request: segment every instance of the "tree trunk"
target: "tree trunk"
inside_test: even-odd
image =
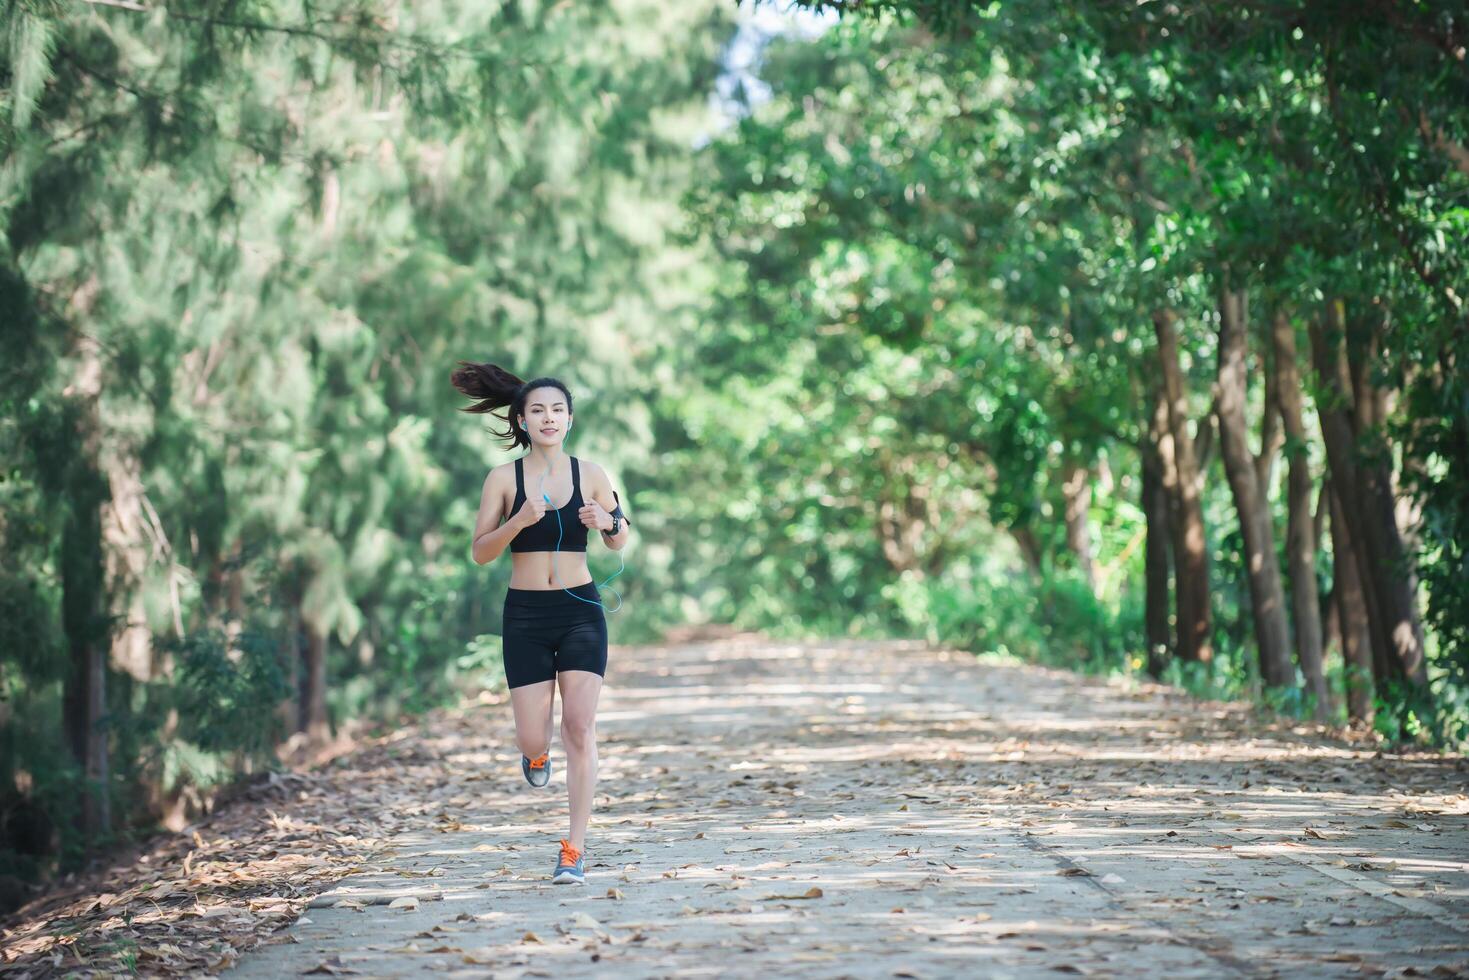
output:
[[[1417,575],[1400,531],[1391,459],[1385,428],[1390,401],[1388,392],[1372,383],[1372,367],[1378,359],[1378,339],[1372,325],[1362,321],[1344,331],[1353,386],[1354,419],[1364,523],[1363,532],[1382,594],[1379,606],[1390,615],[1385,625],[1392,655],[1401,662],[1404,675],[1419,690],[1427,689],[1425,642],[1416,602]]]
[[[1293,683],[1284,597],[1274,546],[1273,523],[1256,468],[1256,457],[1249,448],[1245,404],[1247,389],[1245,368],[1246,340],[1244,292],[1225,288],[1220,301],[1218,386],[1217,399],[1221,454],[1240,521],[1262,680],[1269,687],[1286,687]]]
[[[879,539],[883,554],[893,569],[898,572],[919,572],[918,545],[923,528],[910,520],[901,504],[888,498],[880,502],[878,510],[878,525]]]
[[[878,505],[877,522],[880,543],[884,556],[894,570],[923,577],[927,574],[925,566],[942,557],[942,549],[934,544],[932,530],[942,522],[942,516],[924,481],[916,477],[917,456],[904,455],[893,458],[884,453],[877,462],[886,479],[883,483],[887,490]]]
[[[1323,631],[1322,641],[1323,661],[1329,660],[1334,649],[1341,653],[1340,644],[1342,639],[1341,618],[1337,609],[1337,596],[1334,587],[1320,597],[1318,605]],[[1329,471],[1324,472],[1317,492],[1317,498],[1313,518],[1313,542],[1318,555],[1321,551],[1323,537],[1327,532],[1327,521],[1332,505],[1331,483]]]
[[[1092,594],[1097,596],[1097,580],[1093,558],[1088,516],[1091,498],[1090,470],[1073,460],[1067,460],[1063,472],[1063,488],[1067,545],[1075,557],[1080,570]]]
[[[1329,658],[1332,652],[1340,643],[1342,638],[1340,622],[1341,617],[1337,613],[1337,596],[1334,589],[1329,589],[1323,598],[1321,613],[1323,628],[1323,656]]]
[[[73,753],[88,782],[79,811],[79,829],[89,841],[107,833],[111,826],[106,691],[109,638],[102,549],[102,510],[110,495],[99,462],[101,438],[97,401],[101,390],[101,361],[95,342],[83,337],[75,349],[78,359],[76,380],[62,393],[67,399],[74,442],[64,477],[65,511],[61,544],[62,623],[67,639],[70,663],[63,690],[64,724]]]
[[[1173,523],[1173,549],[1175,562],[1177,652],[1180,659],[1203,662],[1212,661],[1212,616],[1206,536],[1192,440],[1188,431],[1187,406],[1178,355],[1174,312],[1161,308],[1153,315],[1177,480],[1179,519]]]
[[[1267,340],[1264,352],[1260,359],[1265,379],[1260,443],[1261,449],[1255,460],[1258,482],[1264,497],[1268,500],[1274,485],[1275,462],[1285,447],[1288,434],[1281,423],[1278,385],[1276,383],[1279,358],[1273,344]]]
[[[1032,529],[1028,527],[1021,526],[1008,528],[1010,533],[1028,567],[1032,574],[1039,576],[1042,568],[1042,557],[1040,545]]]
[[[1349,717],[1354,721],[1371,722],[1373,718],[1374,672],[1372,645],[1365,598],[1357,564],[1353,557],[1357,550],[1342,505],[1342,500],[1332,482],[1328,487],[1330,514],[1330,526],[1333,554],[1333,595],[1341,640]]]
[[[1387,464],[1372,464],[1379,472],[1371,477],[1363,473],[1354,421],[1353,387],[1342,342],[1344,334],[1344,309],[1340,299],[1327,303],[1326,322],[1312,321],[1310,331],[1313,359],[1323,391],[1335,396],[1322,398],[1318,408],[1333,486],[1340,499],[1343,521],[1351,533],[1372,642],[1375,676],[1380,686],[1402,680],[1426,692],[1422,631],[1413,598],[1413,577],[1407,562],[1393,511],[1390,481],[1382,478]]]
[[[1285,433],[1289,468],[1287,487],[1288,504],[1287,553],[1294,616],[1297,658],[1315,704],[1315,717],[1322,722],[1328,717],[1329,694],[1324,673],[1322,630],[1316,572],[1316,532],[1312,507],[1313,487],[1309,465],[1308,442],[1303,423],[1301,379],[1298,366],[1294,327],[1282,311],[1276,313],[1272,327],[1275,401]]]
[[[1147,644],[1147,672],[1154,678],[1160,677],[1172,653],[1169,618],[1169,583],[1170,577],[1169,536],[1170,532],[1168,483],[1177,477],[1165,475],[1172,462],[1171,438],[1167,431],[1167,406],[1160,393],[1154,396],[1152,417],[1141,448],[1142,468],[1141,505],[1146,522],[1145,569],[1145,628]]]
[[[287,694],[275,708],[275,714],[280,723],[280,727],[287,737],[303,728],[300,696],[304,687],[301,677],[304,660],[300,606],[301,596],[299,584],[292,575],[285,587],[285,606],[287,610],[284,632],[283,652],[280,659],[287,681]]]
[[[1390,646],[1385,632],[1380,632],[1384,617],[1376,607],[1378,594],[1366,585],[1370,582],[1370,560],[1365,541],[1359,533],[1363,523],[1356,458],[1355,437],[1351,415],[1351,384],[1338,330],[1328,333],[1324,324],[1313,320],[1308,326],[1314,368],[1318,377],[1317,411],[1326,452],[1330,482],[1339,514],[1342,534],[1333,527],[1333,544],[1338,582],[1342,576],[1340,565],[1350,562],[1361,587],[1362,613],[1368,625],[1374,679],[1385,684],[1400,678],[1389,654]]]
[[[225,630],[230,649],[235,651],[239,636],[242,631],[246,614],[244,582],[245,573],[242,542],[237,540],[234,544],[226,563],[228,567],[226,571],[225,590],[227,618]]]
[[[330,741],[331,734],[326,702],[327,677],[326,672],[326,636],[304,617],[306,635],[305,664],[302,681],[304,687],[300,701],[302,713],[300,729],[306,732],[309,741],[314,745],[323,745]]]

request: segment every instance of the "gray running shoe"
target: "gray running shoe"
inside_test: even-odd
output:
[[[552,880],[554,884],[585,884],[584,861],[583,855],[564,838],[561,842],[561,851],[557,866],[554,871]]]
[[[548,752],[543,754],[533,761],[522,755],[522,771],[528,783],[534,787],[543,787],[548,784],[552,773],[552,767]]]

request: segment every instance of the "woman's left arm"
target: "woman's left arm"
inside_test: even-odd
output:
[[[600,465],[584,462],[584,485],[590,493],[590,502],[585,502],[579,513],[582,523],[589,528],[594,528],[600,532],[603,541],[611,550],[622,550],[629,537],[629,524],[624,515],[616,535],[609,533],[613,524],[612,512],[618,508],[619,504],[610,479],[606,472]]]

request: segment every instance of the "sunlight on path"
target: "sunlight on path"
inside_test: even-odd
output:
[[[602,791],[588,842],[587,888],[549,885],[566,811],[561,772],[547,791],[531,792],[519,778],[506,704],[473,707],[420,736],[425,750],[443,761],[445,780],[424,787],[425,809],[370,873],[343,880],[274,945],[250,954],[231,977],[345,973],[376,976],[590,976],[613,969],[620,975],[715,976],[798,972],[818,976],[1349,976],[1469,964],[1469,808],[1462,762],[1373,760],[1371,751],[1253,726],[1244,707],[1198,704],[1164,688],[1132,689],[1042,669],[987,665],[912,644],[787,645],[740,637],[712,644],[615,649],[601,716]]]

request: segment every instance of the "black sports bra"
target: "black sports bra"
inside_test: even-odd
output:
[[[578,512],[583,505],[579,476],[579,467],[577,457],[570,457],[573,491],[570,499],[560,510],[560,530],[556,514],[550,507],[537,523],[520,531],[511,541],[510,549],[513,553],[551,551],[557,550],[558,532],[560,536],[560,551],[583,552],[587,550],[588,528],[581,523]],[[511,513],[517,513],[527,500],[524,484],[523,457],[515,459],[516,492]]]

